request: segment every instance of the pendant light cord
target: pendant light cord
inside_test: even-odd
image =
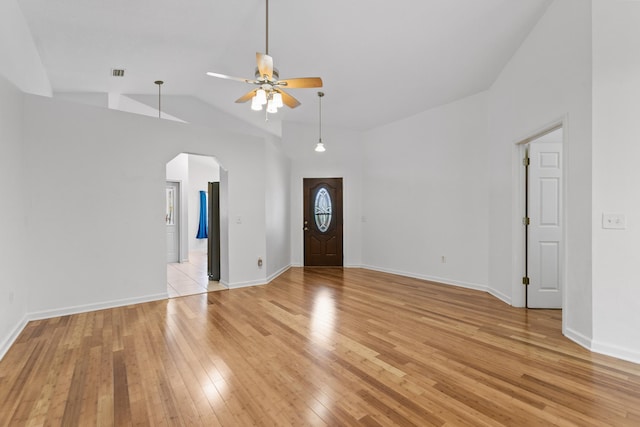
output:
[[[319,142],[322,142],[322,103],[321,101],[324,94],[323,92],[318,92],[319,100]]]
[[[161,118],[161,87],[164,82],[160,80],[158,80],[154,82],[157,86],[158,84],[158,118]]]

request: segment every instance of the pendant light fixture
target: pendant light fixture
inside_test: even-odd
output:
[[[322,112],[321,101],[324,94],[323,92],[318,92],[319,102],[319,140],[315,148],[316,153],[317,152],[322,152],[326,151],[326,149],[322,141]]]
[[[154,82],[157,86],[158,84],[158,118],[161,118],[161,87],[164,82],[162,80],[158,80]]]

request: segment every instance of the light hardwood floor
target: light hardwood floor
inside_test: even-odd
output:
[[[126,425],[287,426],[317,425],[492,426],[560,425],[565,426],[640,425],[640,366],[589,352],[561,336],[561,311],[513,309],[485,293],[359,269],[310,269],[292,268],[269,285],[205,294],[31,322],[0,364],[0,425],[122,426]]]

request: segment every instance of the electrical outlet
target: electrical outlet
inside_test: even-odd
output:
[[[441,261],[442,263],[446,263],[446,258],[443,254],[441,257]]]
[[[259,268],[261,268],[263,264],[263,261],[261,257],[258,257],[258,259],[257,264]]]
[[[14,292],[12,291],[10,292],[9,293],[9,303],[13,303],[14,299]]]
[[[602,220],[602,228],[607,229],[626,229],[626,218],[625,214],[621,213],[603,213]]]

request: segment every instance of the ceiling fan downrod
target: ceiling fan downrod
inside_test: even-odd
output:
[[[266,27],[265,25],[266,33],[266,38],[265,36],[266,41],[266,45],[265,54],[269,56],[269,0],[266,0],[266,15],[265,13],[266,19]]]

